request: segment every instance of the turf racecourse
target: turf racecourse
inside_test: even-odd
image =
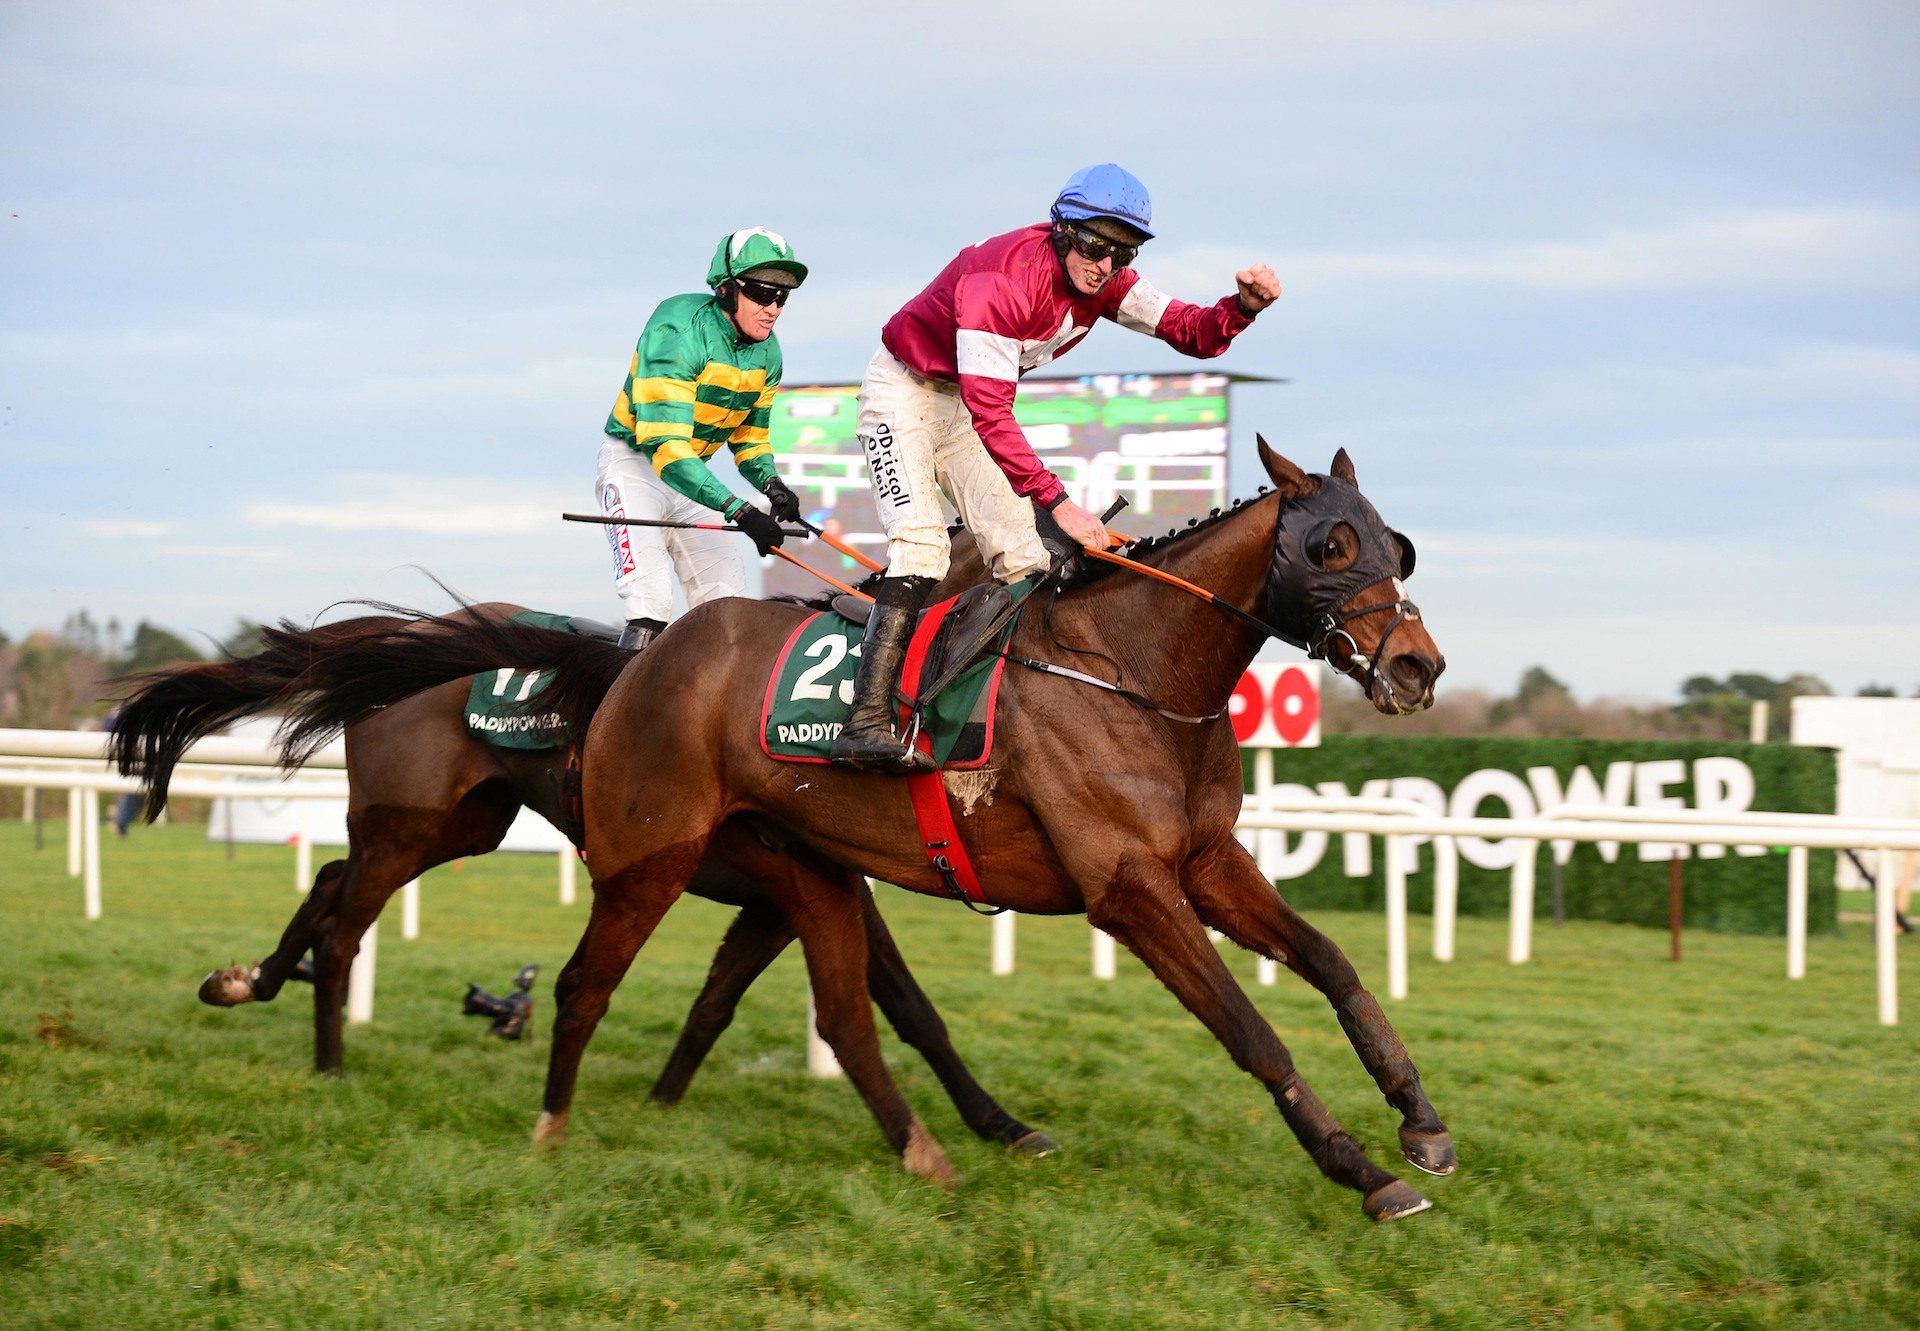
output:
[[[293,986],[278,1004],[216,1012],[192,996],[204,970],[264,952],[294,904],[290,850],[243,846],[232,864],[193,827],[146,829],[106,846],[105,919],[87,924],[56,825],[43,853],[16,822],[0,839],[0,1326],[129,1327],[1074,1327],[1889,1326],[1920,1318],[1920,979],[1906,951],[1907,1025],[1877,1027],[1866,929],[1811,942],[1808,980],[1788,985],[1779,941],[1689,934],[1684,965],[1669,964],[1663,935],[1609,924],[1540,928],[1534,965],[1508,967],[1500,927],[1462,920],[1459,961],[1445,969],[1415,951],[1412,1000],[1389,1006],[1461,1148],[1461,1173],[1422,1182],[1436,1209],[1391,1227],[1366,1223],[1355,1196],[1320,1179],[1261,1091],[1133,960],[1105,985],[1089,978],[1082,921],[1022,920],[1018,974],[988,976],[986,925],[957,908],[886,890],[881,905],[984,1083],[1066,1148],[1048,1161],[1016,1161],[967,1134],[917,1057],[887,1037],[895,1074],[965,1177],[951,1195],[903,1176],[850,1087],[804,1075],[799,959],[776,963],[677,1110],[644,1099],[726,918],[703,901],[677,906],[619,993],[585,1062],[569,1147],[544,1157],[527,1148],[544,1065],[552,980],[586,914],[557,906],[551,858],[501,855],[427,878],[420,941],[400,940],[396,906],[382,935],[376,1023],[349,1031],[345,1079],[310,1075],[309,991]],[[1324,1099],[1382,1160],[1394,1154],[1394,1124],[1320,998],[1289,976],[1255,995]],[[499,990],[525,961],[542,964],[536,1040],[503,1045],[458,1010],[467,980]],[[1384,988],[1378,917],[1322,916],[1376,988]],[[1249,986],[1253,959],[1228,949]]]

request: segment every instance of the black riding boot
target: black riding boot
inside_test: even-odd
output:
[[[621,633],[617,645],[624,650],[637,651],[644,649],[665,627],[664,622],[656,619],[646,618],[628,619]]]
[[[894,698],[904,658],[920,610],[936,580],[924,576],[882,578],[874,589],[875,603],[868,618],[854,690],[853,708],[848,722],[832,746],[831,759],[864,768],[905,774],[937,770],[930,756],[907,747],[895,733],[894,722],[898,710]]]

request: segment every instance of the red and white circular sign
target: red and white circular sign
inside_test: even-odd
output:
[[[1320,699],[1319,668],[1317,664],[1254,663],[1243,676],[1230,701],[1229,714],[1238,743],[1244,747],[1311,747],[1320,743]]]

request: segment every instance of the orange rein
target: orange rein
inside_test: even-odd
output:
[[[826,583],[841,592],[872,603],[873,598],[813,567],[778,547],[774,547],[771,553]]]
[[[1083,552],[1089,557],[1125,568],[1181,590],[1210,603],[1216,602],[1218,598],[1211,592],[1179,577],[1140,563],[1128,557],[1101,550],[1088,546],[1083,546]]]

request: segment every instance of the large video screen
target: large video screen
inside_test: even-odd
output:
[[[1226,504],[1228,493],[1228,395],[1233,376],[1215,373],[1029,378],[1021,382],[1013,413],[1042,462],[1061,478],[1075,502],[1100,513],[1119,495],[1129,503],[1113,527],[1132,536],[1153,535]],[[855,433],[857,384],[783,385],[772,407],[771,436],[780,472],[798,496],[809,519],[883,564],[887,556],[863,454]],[[868,571],[819,541],[789,542],[789,551],[845,582],[855,582]],[[816,580],[780,560],[765,569],[765,591],[812,595],[822,589]]]

